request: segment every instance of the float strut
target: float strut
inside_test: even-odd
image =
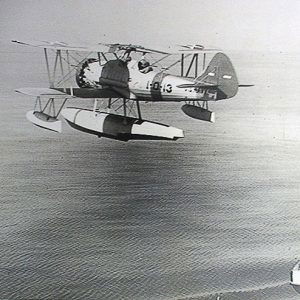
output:
[[[143,119],[142,118],[141,114],[140,105],[139,101],[136,101],[138,116],[139,120]]]
[[[127,118],[125,117],[127,117],[126,102],[126,98],[123,98],[123,106],[124,120],[124,124],[127,125]]]

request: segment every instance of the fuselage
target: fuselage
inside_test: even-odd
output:
[[[172,101],[195,100],[200,100],[204,96],[205,91],[200,89],[192,88],[181,88],[177,86],[187,84],[192,84],[194,80],[172,75],[165,72],[157,72],[152,70],[147,73],[143,73],[137,68],[137,64],[134,60],[128,64],[130,74],[129,83],[129,87],[130,91],[140,99],[155,101]],[[214,90],[211,93],[212,100],[214,100]]]
[[[205,95],[208,100],[215,100],[216,96],[216,92],[213,90],[197,88],[183,88],[178,86],[182,85],[195,83],[192,79],[190,79],[172,75],[162,71],[158,72],[149,67],[148,71],[138,69],[138,61],[132,60],[126,64],[126,72],[128,72],[128,84],[129,98],[134,100],[155,101],[186,101],[201,100]],[[84,74],[84,79],[89,85],[95,87],[99,86],[99,78],[103,75],[102,71],[105,65],[100,65],[99,62],[91,62],[86,67],[81,69]],[[116,73],[112,72],[111,77],[119,78],[120,69]],[[121,89],[111,84],[111,88],[119,90]]]

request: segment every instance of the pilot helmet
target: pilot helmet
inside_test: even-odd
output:
[[[140,70],[141,69],[148,67],[150,64],[147,60],[143,58],[144,59],[142,59],[138,62],[138,66]]]

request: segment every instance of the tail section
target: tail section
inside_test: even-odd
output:
[[[216,100],[227,99],[233,97],[237,94],[238,88],[239,86],[237,77],[233,66],[229,58],[225,54],[221,53],[217,53],[212,59],[209,64],[207,68],[203,74],[196,78],[196,82],[199,84],[204,84],[210,85],[216,87],[217,92],[217,96]]]

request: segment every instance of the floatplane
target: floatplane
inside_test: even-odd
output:
[[[208,103],[231,98],[237,94],[239,85],[236,73],[230,59],[223,52],[216,52],[206,68],[205,63],[206,48],[201,45],[181,45],[180,58],[168,66],[159,69],[157,65],[174,53],[147,48],[139,45],[125,44],[105,44],[101,43],[91,46],[73,45],[60,42],[40,42],[12,40],[18,44],[42,48],[44,52],[46,68],[50,86],[46,88],[20,88],[15,91],[36,98],[34,109],[26,113],[28,120],[39,127],[57,132],[62,132],[62,122],[59,118],[60,114],[70,126],[78,130],[98,136],[125,141],[136,139],[157,140],[176,140],[184,137],[183,130],[165,124],[143,119],[141,112],[140,102],[185,102],[181,110],[190,117],[204,121],[215,122],[215,113],[209,110]],[[77,107],[65,107],[66,103],[74,99],[93,99],[93,106],[89,109]],[[170,75],[167,71],[176,64],[180,64],[180,75]],[[199,70],[199,55],[203,55],[203,66],[201,74]],[[147,57],[151,54],[159,56],[154,62],[150,63]],[[99,108],[99,103],[105,103],[104,111]],[[132,59],[134,54],[139,59]]]

